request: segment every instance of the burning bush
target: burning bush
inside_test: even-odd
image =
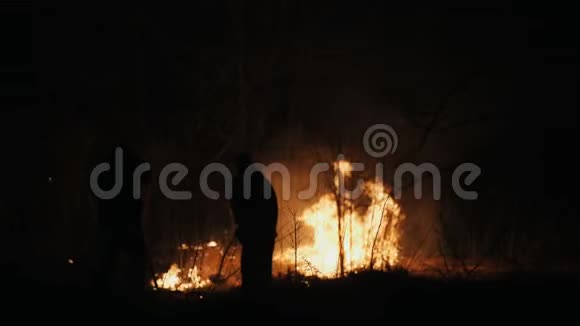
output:
[[[336,193],[328,193],[319,198],[317,202],[304,210],[296,217],[294,223],[300,226],[291,231],[291,245],[277,252],[274,258],[277,263],[294,266],[296,272],[307,275],[327,277],[334,277],[362,269],[387,269],[397,264],[399,260],[399,249],[400,225],[404,217],[399,206],[389,194],[383,184],[378,181],[367,181],[364,185],[364,195],[362,199],[357,201],[347,198],[340,198]],[[344,161],[335,165],[346,176],[350,176],[352,168],[349,163]]]

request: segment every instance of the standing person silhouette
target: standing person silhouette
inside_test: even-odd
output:
[[[126,254],[128,264],[125,273],[124,282],[131,294],[138,295],[144,290],[146,261],[145,246],[142,224],[142,216],[144,209],[144,198],[134,198],[133,190],[134,172],[141,161],[135,154],[119,144],[110,154],[105,162],[110,164],[111,169],[100,176],[98,181],[101,189],[112,189],[115,183],[116,163],[115,155],[118,148],[122,148],[122,178],[123,182],[120,193],[110,199],[98,198],[98,232],[99,248],[97,272],[97,283],[101,290],[108,288],[113,276],[117,275],[120,270],[117,263],[122,253]],[[145,173],[145,184],[148,184],[149,175]]]
[[[276,228],[278,213],[277,198],[271,184],[260,171],[253,169],[251,156],[247,154],[242,154],[237,157],[236,163],[237,167],[237,173],[233,183],[231,207],[237,227],[236,235],[242,246],[241,271],[242,275],[242,289],[254,293],[268,288],[272,281],[272,258],[276,235]],[[270,196],[268,196],[267,189],[269,189]],[[250,177],[244,178],[244,174]]]

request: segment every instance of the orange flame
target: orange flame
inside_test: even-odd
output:
[[[335,194],[330,193],[322,196],[316,203],[302,211],[297,220],[303,230],[312,230],[312,239],[302,239],[302,245],[299,238],[297,253],[293,247],[288,247],[282,252],[275,255],[276,262],[293,266],[298,256],[297,271],[307,275],[316,275],[324,277],[338,277],[339,271],[341,246],[343,255],[343,271],[352,272],[362,269],[384,269],[397,264],[399,260],[399,231],[400,223],[404,218],[400,207],[388,193],[381,181],[367,181],[364,185],[364,192],[370,198],[370,203],[364,212],[353,208],[347,202],[341,203],[342,213],[341,237],[338,236],[339,228],[338,204]],[[335,169],[339,169],[345,177],[351,177],[352,165],[346,161],[340,161],[335,164]],[[335,178],[335,186],[339,180]]]
[[[365,205],[365,209],[355,209],[352,200],[346,197],[337,202],[335,193],[328,193],[320,197],[317,202],[303,210],[296,218],[296,223],[300,226],[297,236],[298,246],[285,246],[282,251],[275,251],[274,263],[284,266],[292,266],[296,263],[298,272],[307,275],[331,278],[340,276],[340,256],[342,251],[343,271],[347,273],[365,269],[385,269],[399,264],[399,243],[401,222],[405,217],[396,201],[390,195],[381,181],[366,181],[364,185],[364,194],[369,200]],[[184,292],[211,286],[211,279],[203,277],[196,266],[182,271],[177,264],[173,264],[166,273],[162,273],[157,280],[157,285],[163,289]],[[218,250],[221,255],[225,254],[217,242],[211,241],[203,245],[193,245],[181,244],[177,249],[186,251],[192,249],[201,250],[205,247]],[[353,169],[348,161],[342,160],[334,163],[334,171],[340,171],[344,178],[351,178]],[[339,216],[337,206],[341,204],[341,237],[338,236],[338,226]],[[338,187],[338,176],[334,177],[334,185]]]
[[[197,266],[188,269],[184,277],[182,277],[183,271],[176,265],[178,264],[173,264],[166,273],[163,273],[160,278],[157,279],[157,284],[160,288],[169,290],[174,291],[180,291],[184,292],[189,290],[203,288],[209,285],[210,281],[206,279],[202,279],[197,270]]]

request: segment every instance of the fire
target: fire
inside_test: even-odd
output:
[[[176,248],[179,252],[181,258],[179,263],[172,264],[165,273],[157,274],[156,282],[151,281],[151,286],[155,286],[155,282],[159,288],[173,291],[188,292],[193,290],[207,288],[211,286],[235,286],[238,282],[236,275],[240,265],[238,252],[239,248],[232,241],[229,246],[224,246],[216,241],[212,240],[207,242],[187,243],[179,244]]]
[[[351,176],[351,174],[353,170],[352,164],[349,162],[344,160],[340,160],[334,163],[334,169],[339,171],[346,176]]]
[[[384,270],[397,265],[400,259],[399,250],[400,228],[404,215],[396,201],[392,198],[382,182],[376,180],[363,182],[364,201],[360,203],[351,198],[338,196],[334,193],[323,194],[313,205],[308,207],[294,218],[296,234],[291,236],[299,245],[285,245],[275,252],[274,263],[281,266],[296,268],[298,272],[304,275],[332,278],[339,277],[343,273],[355,272],[365,269]],[[220,280],[224,281],[239,272],[239,255],[235,255],[235,249],[215,241],[202,243],[180,245],[176,248],[194,260],[181,269],[177,264],[171,265],[167,272],[161,274],[157,280],[158,288],[184,292],[205,288]],[[335,172],[340,172],[345,181],[351,181],[353,168],[349,161],[339,161],[334,164]],[[335,188],[339,187],[339,179],[337,175],[334,179]],[[229,284],[240,284],[232,278]],[[288,237],[282,237],[279,242],[287,241]]]
[[[201,277],[196,266],[192,268],[187,269],[185,273],[179,268],[177,264],[173,264],[166,273],[163,273],[157,280],[157,284],[160,288],[175,291],[180,291],[185,292],[194,289],[198,289],[206,287],[210,285],[210,281]]]
[[[300,230],[311,230],[312,234],[310,241],[298,240],[297,251],[291,246],[275,256],[275,261],[292,266],[296,263],[298,272],[308,275],[315,275],[325,277],[336,277],[340,275],[342,260],[342,271],[346,273],[364,269],[385,269],[396,265],[399,260],[399,231],[400,223],[404,218],[400,207],[389,194],[382,183],[378,181],[366,181],[364,185],[364,192],[370,201],[364,210],[355,209],[352,201],[347,198],[337,201],[335,194],[329,193],[320,197],[316,203],[302,211],[297,218],[297,222],[300,226]],[[338,161],[334,166],[346,177],[351,177],[352,165],[346,161]],[[339,204],[341,209],[341,224],[339,228]],[[336,186],[339,178],[334,179]]]
[[[207,247],[213,248],[211,247],[217,247],[217,243],[215,241],[210,241],[207,245]]]

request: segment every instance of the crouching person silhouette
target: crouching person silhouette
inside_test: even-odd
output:
[[[278,215],[278,208],[276,195],[270,183],[261,172],[251,167],[253,162],[249,154],[242,154],[237,159],[237,174],[233,182],[231,208],[237,227],[236,235],[242,246],[241,271],[242,275],[242,289],[247,293],[255,293],[268,288],[272,281],[272,259],[276,235],[276,227]]]

